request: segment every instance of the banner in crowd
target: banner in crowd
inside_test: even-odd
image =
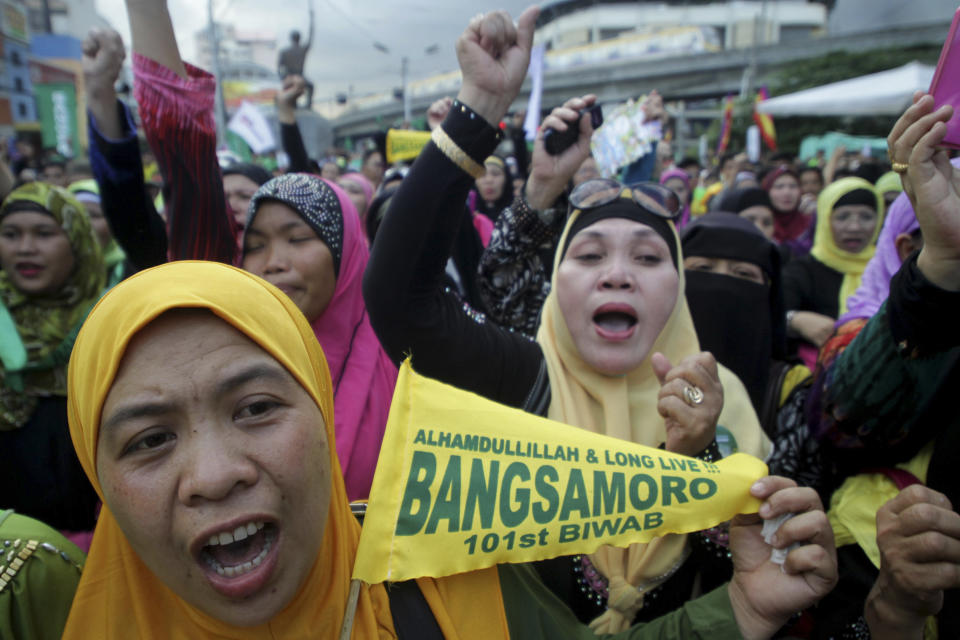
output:
[[[586,431],[510,408],[416,374],[407,360],[401,368],[367,510],[353,576],[368,583],[450,575],[505,563],[527,562],[565,555],[591,553],[604,544],[619,546],[645,542],[668,533],[688,533],[712,527],[742,513],[756,512],[760,502],[749,495],[749,487],[768,472],[763,462],[745,454],[735,454],[714,464]]]
[[[389,129],[386,136],[386,158],[388,165],[400,161],[411,160],[417,157],[424,147],[431,139],[431,132],[396,129]]]
[[[532,47],[528,73],[531,80],[531,89],[524,124],[525,138],[528,142],[535,140],[540,123],[543,84],[543,80],[545,45],[541,43]]]
[[[80,153],[78,136],[76,90],[74,83],[58,83],[45,84],[37,83],[33,85],[36,104],[41,126],[42,144],[44,148],[54,148],[61,155],[70,159]]]
[[[258,154],[276,149],[276,141],[271,126],[259,108],[250,102],[244,101],[230,120],[227,126],[228,130],[240,136],[249,146],[252,151]]]
[[[594,132],[591,142],[591,152],[596,162],[599,173],[604,177],[615,177],[621,168],[631,164],[653,151],[655,143],[662,139],[662,123],[655,119],[647,120],[643,107],[646,96],[638,100],[630,100],[620,105],[604,108],[604,124]]]
[[[759,127],[756,125],[750,125],[746,131],[746,153],[749,161],[753,163],[759,163],[761,156],[761,136]]]
[[[776,134],[773,118],[770,114],[762,113],[757,108],[761,103],[769,98],[769,94],[765,86],[759,90],[755,100],[753,116],[754,121],[759,129],[761,137],[769,149],[773,151],[777,151]]]
[[[30,43],[28,24],[27,9],[11,2],[2,2],[2,30],[3,36],[25,43]]]

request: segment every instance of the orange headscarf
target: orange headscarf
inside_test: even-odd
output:
[[[104,498],[96,473],[96,457],[101,411],[130,339],[163,312],[176,308],[206,308],[255,342],[287,369],[316,402],[325,420],[330,453],[331,501],[321,549],[301,589],[286,608],[260,627],[240,628],[223,623],[194,608],[164,585],[136,555],[105,502],[64,635],[65,639],[164,638],[292,639],[337,637],[343,623],[360,528],[349,507],[335,447],[332,386],[325,358],[308,322],[285,294],[256,276],[230,266],[209,262],[175,262],[144,271],[119,284],[94,307],[75,343],[68,372],[68,409],[71,436],[81,463],[96,491]],[[508,637],[496,569],[418,582],[446,638]],[[396,638],[387,593],[381,584],[361,587],[351,638]]]

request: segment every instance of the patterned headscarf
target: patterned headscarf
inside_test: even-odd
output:
[[[336,276],[336,287],[327,308],[318,318],[308,318],[327,359],[333,380],[338,457],[345,476],[348,497],[352,500],[367,498],[370,488],[398,372],[381,346],[371,326],[362,295],[362,280],[369,254],[356,211],[348,195],[339,187],[316,176],[304,174],[288,174],[272,180],[261,187],[252,200],[246,228],[251,229],[258,207],[265,201],[277,201],[289,206],[305,220],[328,247],[333,257]]]
[[[67,235],[75,262],[73,271],[57,291],[49,295],[30,296],[17,289],[6,273],[0,272],[0,395],[0,431],[22,427],[34,412],[39,396],[66,395],[66,367],[76,334],[89,309],[98,298],[105,284],[105,268],[99,244],[83,206],[65,190],[45,183],[35,182],[20,187],[11,193],[0,210],[0,220],[15,212],[32,211],[50,215]]]
[[[245,228],[249,228],[253,223],[260,205],[265,201],[275,201],[287,205],[299,214],[318,235],[330,251],[333,258],[335,274],[339,275],[340,267],[343,251],[343,213],[339,198],[333,188],[323,180],[315,176],[295,173],[280,176],[272,179],[259,188],[251,200]]]

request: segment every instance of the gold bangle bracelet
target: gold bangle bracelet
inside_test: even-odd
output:
[[[431,136],[432,140],[443,154],[461,169],[473,177],[478,178],[482,177],[486,172],[485,168],[474,160],[455,143],[443,129],[441,126],[437,126],[433,131]]]

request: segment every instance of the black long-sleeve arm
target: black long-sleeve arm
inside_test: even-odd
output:
[[[426,146],[399,189],[378,232],[364,278],[364,295],[371,323],[388,354],[397,362],[409,354],[418,372],[511,406],[521,406],[536,377],[543,358],[539,346],[525,337],[497,327],[466,307],[454,294],[442,289],[442,276],[461,219],[460,211],[474,179],[454,164],[431,142]],[[497,133],[486,122],[455,106],[442,125],[452,140],[479,163],[497,146]]]
[[[281,123],[280,126],[282,148],[289,158],[289,165],[288,172],[295,173],[306,172],[310,172],[309,157],[305,147],[299,127],[297,123]]]
[[[139,145],[136,134],[136,128],[128,108],[118,99],[117,103],[124,136],[118,140],[107,139],[99,130],[92,113],[89,117],[90,161],[94,176],[99,186],[103,211],[113,235],[131,263],[138,270],[149,268],[167,262],[168,243],[165,224],[146,191]]]

